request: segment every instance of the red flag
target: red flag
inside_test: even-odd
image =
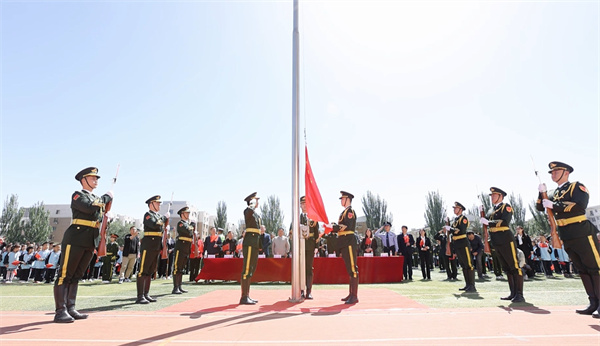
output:
[[[309,160],[307,147],[305,145],[305,158],[306,162],[305,167],[305,193],[307,213],[308,218],[316,221],[320,221],[329,224],[320,192],[315,181]]]

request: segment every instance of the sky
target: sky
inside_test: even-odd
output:
[[[81,187],[73,176],[84,167],[97,166],[102,177],[97,193],[114,190],[113,212],[141,219],[147,207],[143,201],[156,194],[184,201],[215,215],[218,201],[227,202],[229,223],[243,219],[244,198],[255,190],[260,197],[278,196],[288,225],[292,214],[292,1],[1,1],[0,6],[0,136],[0,195],[3,205],[10,194],[18,195],[21,207],[42,201],[46,204],[68,204],[72,193]],[[477,195],[493,186],[521,196],[527,205],[537,197],[538,178],[534,174],[532,158],[543,182],[553,188],[546,164],[557,159],[576,168],[570,178],[584,183],[590,192],[589,206],[600,205],[599,4],[587,1],[300,1],[300,130],[308,146],[311,164],[331,222],[341,213],[340,189],[353,193],[358,216],[364,215],[360,200],[369,190],[387,201],[395,229],[423,227],[427,192],[439,191],[449,211],[455,200],[469,207],[477,204]],[[118,164],[120,168],[117,184],[110,186]]]

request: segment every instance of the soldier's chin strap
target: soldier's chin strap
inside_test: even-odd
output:
[[[561,181],[563,177],[565,172],[567,171],[563,169],[564,170],[560,170],[562,171],[560,178],[559,177],[558,181]]]

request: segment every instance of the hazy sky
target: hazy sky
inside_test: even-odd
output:
[[[10,194],[18,194],[20,205],[69,203],[72,192],[80,187],[73,175],[87,166],[98,166],[102,177],[98,193],[108,190],[118,162],[121,167],[112,211],[141,219],[146,209],[145,200],[155,194],[191,202],[200,209],[214,214],[218,200],[227,202],[230,222],[237,223],[245,206],[244,197],[257,190],[261,197],[279,196],[288,224],[291,219],[292,69],[292,1],[50,1],[1,1],[1,204]],[[565,161],[576,168],[571,177],[585,184],[591,192],[590,207],[600,203],[599,38],[600,7],[597,2],[438,1],[300,1],[301,71],[301,124],[306,131],[311,164],[331,221],[335,221],[342,210],[338,199],[340,189],[354,193],[357,213],[362,216],[360,198],[370,190],[387,200],[395,226],[423,227],[427,191],[440,191],[449,210],[455,200],[471,208],[477,201],[477,194],[493,185],[522,196],[527,204],[537,197],[538,179],[533,175],[532,154],[544,182],[553,187],[546,165],[553,160]]]

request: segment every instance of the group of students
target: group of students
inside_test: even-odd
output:
[[[49,283],[54,281],[60,260],[61,252],[60,244],[51,244],[45,241],[42,245],[30,244],[7,244],[0,241],[0,281],[6,283],[12,283],[18,280],[21,282],[30,282],[30,280],[36,283]]]

